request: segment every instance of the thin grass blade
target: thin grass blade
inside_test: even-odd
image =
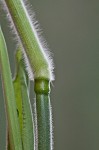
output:
[[[33,119],[32,114],[30,101],[29,96],[29,79],[27,73],[25,69],[25,66],[22,60],[22,52],[20,47],[17,51],[16,56],[16,65],[17,69],[16,70],[16,74],[15,78],[13,82],[15,91],[16,98],[17,108],[19,119],[20,124],[21,132],[23,147],[24,150],[34,150],[34,142],[33,125]]]
[[[0,62],[2,82],[4,94],[6,109],[8,125],[9,138],[11,147],[14,150],[22,150],[22,144],[20,131],[18,119],[17,114],[17,110],[15,97],[14,92],[13,84],[11,74],[10,66],[8,56],[7,49],[4,38],[1,28],[0,29]]]

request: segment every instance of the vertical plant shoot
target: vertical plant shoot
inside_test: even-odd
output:
[[[40,150],[52,150],[53,148],[52,129],[52,119],[50,101],[50,87],[51,81],[55,80],[54,79],[53,72],[53,63],[48,51],[44,43],[41,42],[42,40],[40,36],[39,37],[35,26],[35,22],[32,23],[31,18],[29,15],[23,0],[5,0],[4,3],[4,7],[6,7],[8,11],[8,12],[12,19],[17,32],[20,39],[22,43],[24,50],[23,50],[25,58],[26,67],[29,75],[32,74],[34,78],[34,88],[36,95],[36,102],[37,122],[37,133],[38,140],[37,149]],[[31,67],[31,73],[30,71],[29,67],[30,69]],[[27,63],[28,61],[29,63],[29,64]]]

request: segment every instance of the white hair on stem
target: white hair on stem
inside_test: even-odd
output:
[[[34,99],[34,103],[33,108],[34,112],[33,110],[34,120],[34,126],[36,130],[35,131],[34,136],[35,134],[34,138],[35,140],[35,144],[34,144],[35,146],[35,150],[39,149],[38,148],[38,144],[37,146],[38,140],[38,131],[37,118],[36,104],[36,99]],[[50,115],[49,122],[50,120],[50,134],[51,146],[51,150],[53,150],[54,146],[53,137],[53,122],[52,113],[52,109],[51,102],[49,101]]]
[[[37,116],[36,103],[36,99],[34,98],[33,110],[33,114],[34,118],[33,116],[34,120],[34,129],[35,127],[34,134],[34,150],[38,150],[38,129],[37,120]]]
[[[3,4],[1,5],[5,7],[2,7],[4,11],[5,13],[6,11],[6,17],[9,23],[10,32],[11,32],[14,38],[13,39],[15,42],[16,40],[16,49],[20,48],[18,47],[21,46],[23,62],[24,62],[26,70],[28,74],[29,79],[32,80],[34,79],[31,67],[30,68],[30,64],[28,60],[27,56],[23,47],[19,36],[18,35],[17,31],[13,22],[13,20],[10,14],[7,6],[6,3],[2,0],[0,3],[1,4]]]
[[[35,14],[31,8],[31,6],[29,5],[27,0],[25,0],[23,1],[25,2],[21,1],[24,9],[29,20],[29,22],[31,26],[33,31],[38,43],[40,48],[42,52],[45,57],[45,58],[47,61],[49,65],[50,75],[50,80],[54,80],[53,70],[54,68],[53,60],[51,56],[51,53],[48,47],[48,45],[46,41],[43,37],[41,32],[42,30],[40,29],[40,25],[39,25],[37,20],[36,22]]]
[[[1,0],[0,3],[0,4],[2,7],[3,12],[5,12],[5,16],[8,22],[8,26],[10,30],[9,30],[13,37],[13,40],[19,45],[20,40],[18,35],[14,24],[11,16],[9,12],[9,10],[4,0]],[[4,14],[3,13],[3,15],[4,15]]]
[[[41,51],[42,51],[43,54],[48,64],[50,76],[50,81],[53,81],[54,80],[54,76],[53,72],[54,68],[53,60],[51,56],[51,53],[48,47],[48,45],[44,38],[42,36],[40,26],[38,23],[38,20],[37,22],[35,18],[35,14],[32,9],[32,12],[31,10],[31,6],[29,5],[27,0],[21,0],[21,3],[23,7],[29,22],[35,36]],[[3,1],[5,0],[1,0],[1,3],[2,1],[4,7],[2,7],[6,10],[7,14],[7,17],[10,23],[10,27],[13,33],[15,33],[15,37],[17,37],[17,40],[19,44],[20,38],[18,35],[15,27],[10,14],[5,2]],[[26,66],[26,70],[28,71],[29,77],[31,79],[33,79],[33,73],[31,73],[31,70],[33,70],[29,68],[31,68],[29,61],[27,57],[24,49],[23,48],[24,56],[23,54]],[[35,73],[34,76],[35,78]]]
[[[54,148],[53,144],[54,146],[53,138],[54,140],[53,135],[53,124],[52,111],[51,101],[49,101],[50,109],[50,133],[51,145],[51,150],[53,150],[53,146]]]
[[[32,71],[29,61],[25,52],[24,48],[22,46],[21,50],[22,48],[22,52],[23,58],[22,56],[23,60],[24,64],[25,64],[25,68],[27,72],[28,76],[30,80],[34,80],[33,72]]]

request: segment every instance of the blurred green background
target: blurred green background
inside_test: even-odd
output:
[[[36,16],[39,21],[45,37],[53,54],[54,61],[55,65],[55,73],[56,79],[53,86],[52,91],[51,99],[53,108],[54,140],[54,150],[99,150],[99,0],[42,0],[38,1],[34,0],[31,0]],[[12,72],[13,75],[14,69],[14,56],[15,48],[13,39],[14,37],[10,33],[9,25],[4,17],[4,13],[0,13],[0,20],[7,44],[9,53]],[[0,93],[0,150],[5,150],[5,123],[4,106],[3,102],[2,93]],[[0,92],[1,90],[1,81],[0,83]],[[30,98],[33,100],[33,97]]]

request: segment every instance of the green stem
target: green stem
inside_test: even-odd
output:
[[[31,21],[30,16],[29,16],[25,6],[23,0],[5,0],[6,3],[9,10],[10,14],[11,15],[15,26],[19,35],[24,48],[26,53],[31,67],[33,72],[34,72],[34,78],[38,78],[40,77],[44,78],[52,80],[51,79],[51,66],[48,58],[44,52],[44,48],[42,46],[38,37],[35,29]]]
[[[38,136],[38,150],[52,150],[52,122],[51,118],[52,120],[51,111],[50,100],[49,96],[50,90],[50,82],[48,80],[40,79],[36,79],[35,82],[35,88],[36,98],[37,120]]]
[[[27,55],[28,60],[30,64],[30,66],[34,75],[35,84],[36,102],[37,116],[37,120],[38,138],[38,150],[52,150],[52,137],[51,126],[52,128],[51,119],[51,111],[49,93],[50,95],[50,81],[54,80],[53,79],[52,73],[53,67],[51,62],[49,58],[45,55],[44,50],[40,42],[39,41],[37,34],[28,14],[25,6],[23,2],[23,0],[5,0],[7,6],[11,15],[15,26],[19,35],[24,48]]]

